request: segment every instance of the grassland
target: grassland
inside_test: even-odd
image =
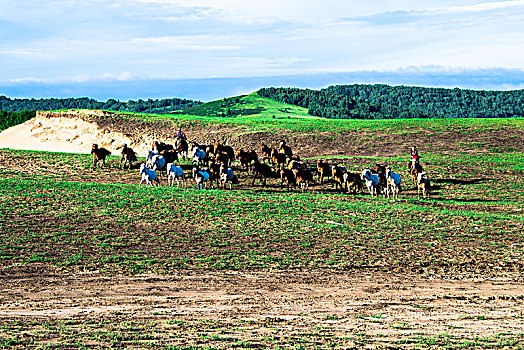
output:
[[[524,153],[511,138],[524,130],[520,119],[360,121],[322,121],[294,111],[288,120],[281,106],[256,108],[258,97],[249,95],[243,106],[258,113],[231,117],[176,115],[168,118],[229,126],[295,133],[319,130],[366,135],[362,140],[363,148],[374,144],[377,157],[355,153],[326,157],[335,163],[342,163],[355,172],[380,162],[389,164],[405,178],[400,201],[336,193],[329,184],[315,185],[307,192],[288,190],[272,179],[267,186],[251,186],[250,177],[238,170],[241,184],[231,192],[214,189],[197,191],[193,183],[184,189],[138,187],[138,174],[118,169],[116,157],[111,157],[105,169],[93,171],[90,156],[0,149],[0,276],[5,283],[0,301],[0,346],[8,348],[144,348],[159,349],[242,348],[354,348],[371,347],[406,348],[516,348],[524,346],[521,330],[524,316],[518,306],[523,296],[521,275],[524,270]],[[406,157],[390,151],[389,141],[406,133],[429,134],[422,160],[435,187],[431,200],[419,200],[405,170]],[[498,290],[495,282],[483,291],[466,292],[478,287],[462,281],[503,281],[505,290]],[[440,143],[451,128],[468,139],[449,139],[450,145]],[[328,155],[323,147],[307,161]],[[128,293],[134,300],[121,301]],[[431,280],[448,281],[433,285]]]

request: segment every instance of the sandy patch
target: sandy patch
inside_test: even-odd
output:
[[[81,118],[81,114],[99,114],[104,112],[84,110],[82,111],[69,111],[66,113],[58,113],[38,112],[36,117],[24,123],[10,128],[0,133],[0,148],[31,150],[57,152],[80,153],[90,153],[92,144],[97,143],[100,147],[104,147],[112,152],[116,152],[120,145],[126,143],[131,147],[141,154],[145,154],[147,146],[146,142],[138,143],[134,142],[131,138],[122,133],[113,131],[109,128],[100,126],[96,123],[86,121]]]

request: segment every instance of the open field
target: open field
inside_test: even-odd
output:
[[[341,129],[325,131],[312,143],[313,131],[293,129],[294,121],[261,132],[253,125],[210,124],[211,129],[231,136],[243,129],[253,146],[285,135],[296,151],[312,163],[319,156],[344,164],[355,173],[378,162],[390,165],[404,177],[404,188],[399,201],[337,193],[330,184],[315,185],[306,193],[280,187],[278,180],[252,186],[246,173],[239,171],[240,185],[232,190],[196,190],[192,181],[186,189],[138,187],[138,171],[119,170],[113,155],[105,169],[93,171],[90,155],[9,150],[0,150],[0,342],[0,346],[11,348],[135,348],[168,349],[231,348],[524,348],[523,322],[524,220],[524,157],[522,120],[461,120],[341,122]],[[418,200],[415,189],[405,171],[407,147],[414,142],[422,149],[422,162],[436,187],[429,201]],[[203,136],[205,124],[190,131]]]

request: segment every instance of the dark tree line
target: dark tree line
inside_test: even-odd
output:
[[[0,131],[4,130],[8,128],[22,123],[26,121],[31,119],[36,116],[36,111],[20,111],[16,112],[0,110]]]
[[[113,99],[110,99],[105,102],[98,101],[94,99],[84,97],[82,98],[60,98],[34,99],[12,99],[5,96],[0,96],[0,110],[11,111],[38,110],[45,111],[67,109],[91,109],[141,113],[168,113],[185,109],[201,104],[202,102],[184,99],[173,98],[171,99],[152,99],[144,100],[140,99],[136,101],[132,100],[125,102]]]
[[[357,85],[349,85],[331,86],[325,89],[319,90],[288,88],[265,88],[258,91],[259,95],[283,102],[308,108],[309,114],[326,118],[359,119],[414,118],[489,117],[511,117],[524,116],[524,90],[504,91],[484,91],[457,89],[431,88],[379,85]]]

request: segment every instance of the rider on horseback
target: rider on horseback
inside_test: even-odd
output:
[[[177,141],[182,140],[186,141],[187,139],[185,134],[181,129],[180,127],[179,127],[177,132],[176,132],[175,136],[177,140]]]
[[[420,157],[417,150],[416,146],[412,146],[411,151],[411,158],[409,163],[408,164],[408,169],[412,169],[417,164],[419,164],[419,159]]]

